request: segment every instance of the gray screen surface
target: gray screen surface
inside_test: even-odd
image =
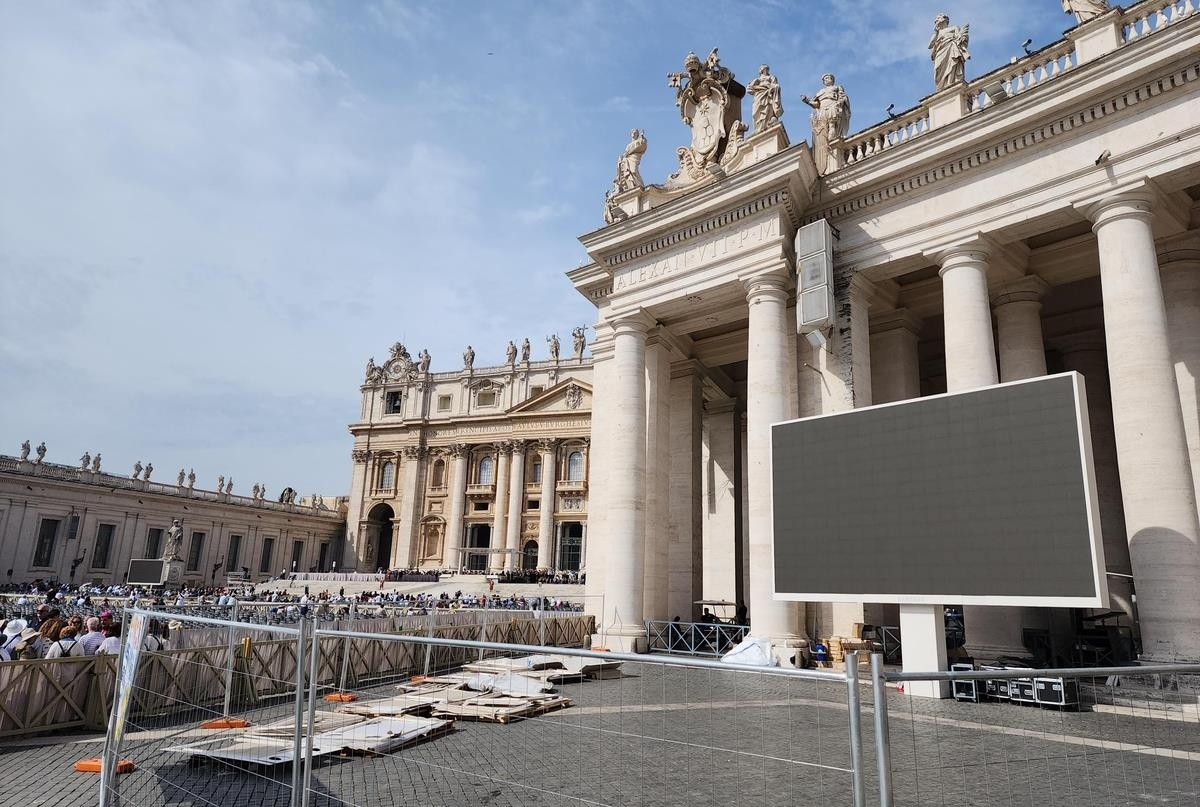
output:
[[[131,585],[160,585],[162,581],[162,576],[164,561],[160,559],[135,559],[130,561],[129,571],[127,582]]]
[[[772,437],[775,584],[778,595],[876,595],[868,601],[913,602],[907,597],[941,597],[947,603],[978,597],[1098,598],[1086,487],[1090,478],[1081,457],[1080,430],[1074,373],[1037,380],[774,425]]]

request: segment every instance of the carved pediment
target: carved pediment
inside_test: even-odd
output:
[[[589,384],[574,378],[568,378],[512,409],[511,414],[527,414],[561,412],[591,412],[592,389]]]

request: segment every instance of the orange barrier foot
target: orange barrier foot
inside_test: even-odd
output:
[[[226,729],[245,728],[249,726],[249,722],[243,719],[235,718],[217,718],[206,721],[201,724],[200,728],[205,729]]]
[[[324,700],[329,702],[346,703],[357,701],[359,696],[348,693],[331,693],[324,696]]]
[[[79,772],[96,773],[101,773],[102,769],[102,760],[99,758],[91,758],[78,761],[74,764],[75,770]],[[135,770],[135,766],[132,761],[125,759],[120,759],[116,765],[116,773],[121,774],[129,773]]]

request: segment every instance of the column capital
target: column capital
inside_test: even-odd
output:
[[[939,266],[939,277],[949,270],[964,265],[982,266],[986,267],[993,252],[991,243],[981,236],[972,240],[934,249],[924,253],[929,257]]]
[[[516,439],[508,442],[508,447],[512,454],[515,455],[522,454],[528,446],[530,441],[523,439]]]
[[[774,299],[786,301],[790,284],[790,279],[782,269],[772,269],[771,271],[742,279],[741,281],[745,290],[748,303],[752,304],[763,299]]]
[[[557,438],[542,438],[537,440],[537,447],[543,454],[555,451],[560,442]]]
[[[1092,229],[1094,233],[1101,227],[1114,221],[1131,218],[1141,220],[1149,224],[1151,220],[1154,194],[1146,189],[1137,189],[1118,192],[1098,200],[1078,206],[1081,211],[1093,224]]]
[[[995,289],[992,294],[992,304],[995,309],[1008,303],[1021,302],[1040,302],[1050,288],[1049,284],[1036,275],[1027,275],[1016,280],[1005,283]]]
[[[446,447],[446,450],[452,457],[457,458],[465,457],[470,453],[471,447],[470,445],[463,443],[456,443]]]
[[[401,449],[402,454],[405,459],[418,459],[428,454],[429,449],[425,446],[417,445],[415,446],[406,446]]]
[[[656,321],[642,309],[638,309],[615,318],[609,324],[614,336],[634,334],[646,335],[656,326]]]
[[[503,440],[493,442],[493,445],[497,453],[502,456],[508,454],[511,448],[511,441]]]
[[[916,335],[920,335],[923,325],[923,319],[906,308],[898,308],[881,312],[870,317],[870,333],[875,334],[900,329],[906,330]]]

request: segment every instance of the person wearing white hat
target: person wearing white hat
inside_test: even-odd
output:
[[[41,633],[37,629],[27,626],[19,635],[19,642],[12,646],[10,653],[12,660],[30,660],[42,658],[43,641]]]
[[[18,618],[7,621],[3,629],[3,641],[0,645],[0,660],[11,660],[13,656],[12,651],[15,646],[21,642],[20,634],[28,628],[28,624],[25,619]]]

